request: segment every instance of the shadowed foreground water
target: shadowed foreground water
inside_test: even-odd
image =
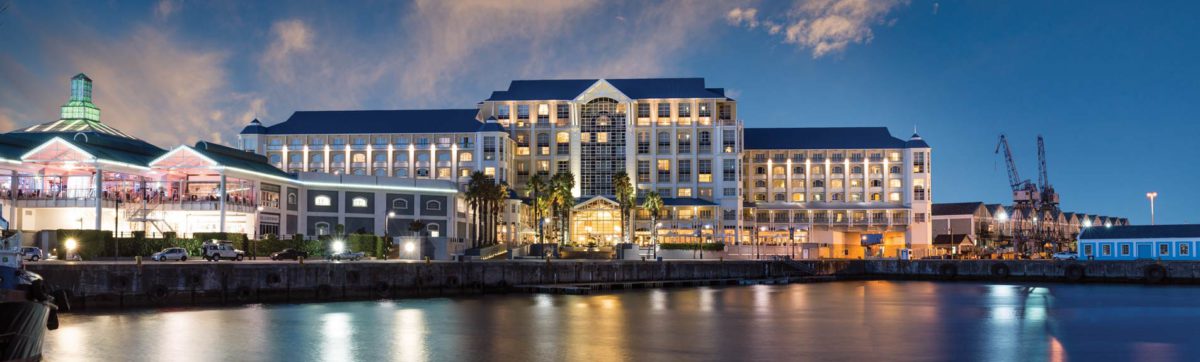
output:
[[[102,315],[65,315],[60,330],[48,332],[45,351],[47,360],[293,361],[406,360],[598,361],[604,360],[863,360],[868,357],[889,360],[1193,360],[1200,357],[1200,288],[1184,286],[1154,287],[1131,285],[1005,285],[1001,284],[874,281],[762,286],[654,290],[586,296],[527,295],[518,294],[457,298],[291,305],[268,305],[216,310],[161,310]]]

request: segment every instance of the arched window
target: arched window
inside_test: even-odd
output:
[[[366,158],[365,154],[359,153],[352,155],[352,162],[357,163],[361,163],[366,162]]]
[[[317,236],[330,235],[330,224],[327,222],[318,222],[314,224],[314,225]]]
[[[805,171],[803,166],[797,166],[793,168],[793,174],[802,175],[803,175]]]
[[[831,196],[831,200],[834,201],[838,201],[842,199],[841,193],[833,193]]]
[[[434,232],[440,231],[440,225],[435,223],[430,223],[426,225],[426,229],[429,231]]]
[[[822,193],[815,193],[813,194],[812,195],[812,199],[813,201],[817,201],[819,202],[824,200],[824,197]]]
[[[302,161],[302,154],[296,153],[294,153],[289,156],[289,162],[292,163],[301,163]]]
[[[392,202],[392,208],[402,210],[407,209],[409,208],[407,200],[403,199],[394,199]]]
[[[761,175],[766,174],[766,170],[765,167],[761,166],[757,166],[759,167],[756,167],[756,174]]]
[[[774,166],[772,169],[772,174],[775,175],[785,175],[786,173],[786,167],[782,166]]]
[[[805,194],[803,193],[796,193],[792,194],[792,201],[795,202],[804,202],[805,200]]]
[[[431,200],[426,203],[426,209],[431,210],[441,210],[442,206],[440,202],[436,200]]]
[[[462,162],[469,162],[473,161],[473,154],[470,152],[464,152],[460,154],[459,161]]]
[[[871,180],[870,185],[872,187],[882,187],[882,180]]]
[[[270,162],[273,164],[278,164],[282,162],[282,158],[281,155],[277,154],[273,154],[270,158]]]
[[[320,153],[315,153],[311,158],[311,162],[314,163],[323,163],[324,161],[324,156]]]
[[[297,204],[297,195],[294,193],[288,193],[287,198],[287,202],[289,205],[293,205]]]
[[[855,174],[860,174],[863,172],[863,168],[860,166],[856,166],[852,167],[852,173]]]
[[[824,187],[825,184],[823,180],[814,180],[812,183],[812,187]]]
[[[352,207],[354,207],[363,208],[368,207],[368,202],[366,198],[360,197],[356,197],[352,199]]]
[[[776,201],[781,202],[786,201],[785,194],[779,193],[780,194],[775,194],[774,199]]]
[[[870,197],[870,201],[882,201],[880,193],[872,193]]]
[[[832,169],[832,173],[835,174],[840,174],[844,173],[844,168],[841,166],[834,166]]]
[[[766,199],[767,199],[765,194],[756,194],[754,198],[755,198],[755,201],[766,201]]]
[[[336,153],[338,154],[334,154],[332,158],[332,162],[337,163],[344,163],[345,161],[345,155],[341,153]]]
[[[386,163],[387,159],[387,155],[383,153],[379,153],[374,156],[374,162],[379,163]]]
[[[766,181],[764,180],[756,180],[755,183],[755,187],[766,187]]]
[[[890,180],[889,181],[889,187],[892,188],[900,188],[904,185],[900,179],[892,179]]]
[[[900,173],[901,171],[901,170],[900,166],[891,166],[889,172],[892,173]]]
[[[314,199],[314,205],[319,206],[331,206],[331,199],[329,196],[323,195],[317,195]]]

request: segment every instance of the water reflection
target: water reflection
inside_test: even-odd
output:
[[[670,289],[584,296],[518,295],[322,304],[259,306],[232,309],[156,311],[103,315],[63,315],[61,329],[49,332],[45,350],[48,360],[296,361],[427,360],[862,360],[866,357],[893,360],[1168,360],[1197,355],[1200,337],[1190,331],[1200,322],[1200,311],[1192,306],[1200,296],[1200,288],[1084,285],[1006,285],[994,284],[872,281],[779,286]]]

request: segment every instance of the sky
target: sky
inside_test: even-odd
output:
[[[1036,136],[1045,136],[1049,178],[1060,194],[1064,210],[1129,217],[1134,224],[1150,223],[1147,191],[1157,191],[1157,223],[1200,223],[1200,165],[1200,121],[1200,22],[1194,21],[1200,1],[930,1],[908,0],[662,1],[373,1],[339,2],[289,1],[60,1],[0,0],[0,132],[52,120],[69,94],[68,78],[82,71],[96,81],[95,97],[104,122],[165,148],[202,139],[230,144],[249,119],[276,124],[298,110],[436,108],[469,108],[513,79],[705,76],[710,87],[722,87],[739,102],[739,115],[748,127],[887,126],[896,137],[907,138],[915,130],[933,146],[934,202],[1010,202],[1004,159],[994,153],[999,134],[1008,134],[1022,178],[1037,179]]]

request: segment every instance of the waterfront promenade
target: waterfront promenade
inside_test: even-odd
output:
[[[814,281],[876,279],[892,280],[913,279],[1031,282],[1189,283],[1200,281],[1200,262],[1122,261],[1088,262],[1074,261],[952,260],[782,260],[626,261],[539,260],[505,261],[445,262],[389,261],[334,262],[310,261],[302,263],[277,261],[137,263],[128,262],[77,262],[31,263],[27,268],[44,276],[52,290],[69,300],[73,310],[125,308],[337,301],[531,291],[555,291],[534,286],[563,286],[559,292],[578,293],[599,290],[671,286],[809,282]]]

